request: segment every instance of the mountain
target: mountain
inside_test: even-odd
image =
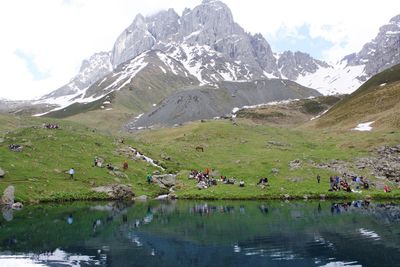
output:
[[[198,86],[215,87],[218,83],[226,81],[249,82],[261,79],[286,79],[294,81],[306,87],[313,88],[324,94],[347,93],[352,92],[373,74],[376,62],[381,61],[380,69],[399,61],[396,43],[399,37],[398,28],[398,16],[392,19],[389,24],[382,27],[378,37],[371,43],[375,44],[375,58],[363,58],[366,47],[372,46],[367,44],[359,53],[347,56],[333,66],[316,59],[305,53],[288,51],[278,54],[273,52],[269,44],[261,34],[251,35],[236,23],[228,6],[220,1],[205,0],[193,9],[185,9],[180,17],[172,8],[147,17],[138,14],[133,21],[117,38],[112,51],[97,53],[83,63],[79,74],[66,85],[45,96],[36,103],[58,103],[59,107],[49,114],[64,117],[98,109],[112,111],[102,103],[113,101],[113,110],[121,112],[126,116],[147,112],[166,97],[173,93]]]
[[[130,60],[140,57],[147,57],[142,54],[151,51],[159,51],[164,62],[161,66],[166,70],[176,71],[174,66],[180,65],[183,71],[189,73],[197,79],[197,84],[201,85],[224,81],[260,79],[265,78],[278,78],[287,77],[279,72],[279,68],[283,68],[283,73],[292,78],[308,71],[314,71],[320,66],[329,66],[321,61],[315,60],[308,55],[300,52],[284,54],[279,61],[268,43],[261,34],[250,35],[234,21],[231,11],[223,2],[206,0],[192,10],[186,8],[181,17],[172,9],[167,10],[148,17],[137,15],[130,26],[125,29],[117,38],[112,51],[95,54],[89,59],[84,61],[78,75],[72,79],[70,83],[43,97],[39,102],[56,103],[64,107],[77,102],[91,102],[98,99],[90,97],[86,91],[97,82],[97,90],[104,95],[111,90],[100,87],[104,84],[98,83],[110,73],[116,74],[121,66]],[[168,62],[174,62],[171,68]]]
[[[302,86],[288,80],[274,79],[265,79],[248,82],[219,82],[214,87],[206,86],[191,88],[177,92],[169,96],[165,99],[155,108],[149,112],[140,116],[128,124],[128,129],[132,130],[155,126],[171,126],[175,124],[181,124],[185,122],[203,119],[210,119],[230,114],[239,107],[250,105],[260,104],[288,99],[295,99],[318,96],[320,95],[317,91]]]
[[[357,90],[350,95],[341,100],[326,113],[314,122],[317,127],[329,127],[343,129],[354,129],[358,124],[367,123],[374,129],[398,129],[400,126],[400,119],[398,115],[400,112],[400,63],[374,76],[368,80]]]
[[[400,63],[400,14],[390,20],[388,24],[380,27],[379,32],[375,38],[370,42],[366,43],[360,51],[346,56],[340,61],[330,67],[326,67],[320,68],[313,73],[300,76],[295,81],[303,85],[316,89],[325,94],[340,93],[352,93],[367,80],[376,74],[395,65]]]

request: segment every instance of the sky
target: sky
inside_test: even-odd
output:
[[[192,8],[201,3],[201,0],[86,0],[1,0],[0,5],[0,73],[1,77],[0,98],[13,99],[32,99],[54,90],[69,82],[78,72],[83,59],[88,58],[93,54],[100,51],[110,51],[117,37],[133,20],[136,14],[150,15],[164,9],[173,8],[180,15],[185,7]],[[274,0],[222,0],[230,7],[235,21],[251,34],[261,33],[270,44],[274,52],[282,52],[286,50],[307,52],[314,57],[329,62],[334,62],[351,53],[360,51],[363,45],[373,39],[377,34],[380,26],[388,23],[391,18],[400,13],[400,0],[382,0],[378,1],[366,0],[338,0],[332,1],[310,0]]]

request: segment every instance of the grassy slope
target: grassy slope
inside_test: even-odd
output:
[[[400,126],[400,119],[399,115],[400,109],[400,65],[397,65],[374,76],[353,93],[341,101],[318,120],[315,121],[315,125],[320,128],[333,127],[343,129],[349,129],[353,128],[359,123],[371,121],[375,121],[374,128],[383,129],[398,129]]]
[[[301,197],[306,194],[311,195],[328,194],[327,190],[329,186],[328,177],[334,173],[327,170],[316,169],[309,164],[310,160],[317,162],[327,162],[334,159],[350,161],[354,158],[365,155],[376,146],[386,143],[397,144],[400,139],[400,133],[368,133],[352,132],[332,133],[320,131],[295,130],[257,125],[241,119],[238,126],[225,121],[211,121],[204,123],[193,123],[177,128],[143,132],[136,136],[137,143],[143,143],[143,151],[156,156],[162,153],[171,157],[171,161],[164,162],[172,170],[185,170],[196,169],[203,170],[207,167],[214,168],[227,177],[233,176],[246,182],[247,186],[241,189],[236,185],[219,185],[206,190],[195,190],[195,182],[187,179],[187,172],[182,172],[180,188],[178,192],[179,197],[218,198],[257,198],[280,197],[284,194]],[[271,189],[263,190],[255,186],[258,177],[268,176],[272,183]],[[303,167],[295,170],[289,170],[288,163],[295,159],[300,159],[303,163]],[[282,147],[268,144],[269,141],[277,141],[288,145]],[[204,153],[196,152],[195,147],[200,144],[205,148]],[[322,183],[317,185],[315,177],[319,174],[322,176]],[[271,168],[278,168],[281,172],[276,175],[271,174]],[[349,194],[331,194],[330,195],[349,197]],[[372,194],[383,195],[378,192],[369,191],[365,194]],[[295,177],[300,177],[301,182],[292,182]],[[369,173],[356,172],[369,177]],[[400,196],[398,191],[393,195]],[[352,194],[353,198],[360,196]]]
[[[23,201],[60,199],[58,200],[97,198],[105,198],[104,194],[93,194],[90,189],[94,185],[101,185],[113,183],[131,184],[134,191],[139,194],[146,193],[152,195],[159,193],[156,188],[148,187],[145,183],[145,177],[147,172],[155,170],[155,168],[140,160],[128,160],[130,166],[126,173],[130,179],[118,179],[107,172],[105,168],[95,168],[91,166],[94,156],[100,156],[120,168],[127,156],[116,153],[117,149],[128,144],[121,145],[113,137],[102,134],[80,125],[72,123],[53,120],[26,118],[6,117],[0,117],[3,133],[7,133],[4,142],[0,144],[0,166],[7,172],[6,177],[0,180],[0,193],[11,183],[16,186],[16,196]],[[44,129],[40,127],[43,121],[57,123],[61,126],[61,130],[54,130]],[[19,153],[9,151],[7,146],[12,143],[20,144],[25,147],[24,151]],[[64,172],[72,167],[76,169],[76,181],[71,180]],[[26,121],[26,127],[21,127],[21,121]]]
[[[109,174],[103,169],[91,167],[94,156],[104,156],[108,162],[120,167],[126,156],[115,153],[119,147],[131,144],[149,156],[160,161],[167,167],[169,172],[180,172],[176,193],[180,198],[229,198],[233,199],[280,198],[285,194],[301,198],[305,194],[317,197],[321,194],[327,194],[329,175],[336,174],[329,171],[314,168],[308,161],[325,162],[335,159],[350,160],[356,157],[365,155],[376,146],[383,144],[398,144],[400,139],[400,133],[373,132],[369,133],[349,132],[333,133],[316,130],[315,131],[299,130],[258,125],[246,120],[240,120],[237,126],[227,121],[210,121],[203,123],[192,123],[178,128],[153,130],[126,137],[124,145],[119,144],[114,137],[106,135],[75,123],[47,119],[46,121],[60,124],[63,129],[57,130],[41,129],[40,125],[46,119],[7,117],[0,117],[0,130],[5,139],[0,145],[0,166],[7,171],[6,178],[0,179],[0,191],[10,184],[15,184],[18,199],[25,201],[34,200],[55,200],[104,198],[104,195],[92,193],[90,189],[93,185],[101,185],[119,182],[132,185],[136,195],[146,194],[153,196],[161,192],[155,185],[148,186],[145,182],[145,174],[156,169],[142,161],[129,160],[130,167],[127,173],[129,179],[117,179]],[[195,182],[187,179],[188,170],[210,167],[229,177],[233,176],[246,182],[246,188],[240,188],[236,185],[219,185],[206,190],[195,190]],[[268,189],[261,189],[255,186],[258,177],[269,176],[272,186]],[[20,153],[10,152],[6,146],[11,143],[23,144],[26,148]],[[396,189],[391,195],[384,195],[380,192],[369,191],[364,193],[377,197],[400,197],[400,192]],[[296,158],[303,162],[303,167],[295,170],[289,170],[288,163]],[[72,182],[64,171],[75,166],[77,180]],[[359,194],[329,193],[330,196],[359,198]],[[202,145],[205,149],[204,154],[195,150],[196,145]],[[283,146],[270,145],[268,141],[275,141],[287,144]],[[315,177],[319,173],[322,177],[322,183],[317,185]],[[281,171],[276,176],[271,173],[271,168],[277,168]],[[159,160],[168,155],[172,160]],[[294,178],[301,181],[293,182]]]
[[[333,106],[336,103],[344,97],[342,96],[323,96],[310,99],[304,99],[297,101],[293,101],[286,104],[272,105],[249,109],[242,109],[236,113],[237,117],[250,119],[255,122],[260,124],[281,125],[292,127],[306,123],[313,117],[314,117]]]

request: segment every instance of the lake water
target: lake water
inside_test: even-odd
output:
[[[295,202],[251,201],[179,201],[169,202],[151,202],[130,204],[122,203],[76,203],[29,206],[18,212],[4,211],[0,219],[0,266],[192,266],[327,266],[400,266],[400,206],[389,203],[365,203],[361,201],[345,203],[299,201]]]

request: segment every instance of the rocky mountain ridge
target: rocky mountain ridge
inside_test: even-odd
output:
[[[265,38],[260,34],[251,35],[235,23],[230,8],[220,1],[204,0],[201,4],[191,9],[185,9],[180,17],[172,8],[147,17],[138,14],[130,25],[118,36],[112,51],[96,54],[82,64],[80,73],[66,85],[43,97],[38,103],[47,103],[58,104],[60,109],[73,103],[92,102],[111,92],[131,87],[137,73],[147,71],[146,62],[153,61],[154,55],[158,57],[158,68],[166,75],[177,75],[181,77],[191,77],[190,85],[211,85],[223,81],[236,81],[275,78],[289,79],[307,87],[314,88],[324,94],[347,93],[355,90],[373,73],[400,60],[396,42],[400,38],[398,16],[394,17],[389,24],[382,27],[380,32],[371,44],[366,44],[363,49],[357,54],[347,56],[335,65],[331,65],[316,59],[305,53],[287,51],[281,54],[274,53]],[[137,71],[121,73],[121,69],[128,68],[132,61],[143,64]],[[149,51],[153,51],[150,57]]]

